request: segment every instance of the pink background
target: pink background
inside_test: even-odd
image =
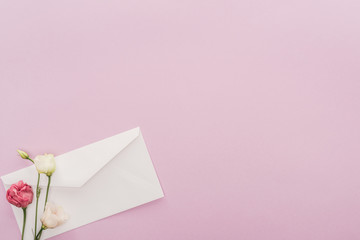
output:
[[[17,156],[16,149],[21,148],[34,155],[46,152],[60,154],[137,126],[141,127],[166,196],[162,199],[52,238],[57,240],[80,239],[109,239],[182,240],[186,239],[299,240],[360,240],[360,37],[360,2],[356,0],[321,0],[287,1],[243,0],[225,1],[202,0],[110,1],[88,0],[30,1],[1,1],[0,8],[0,146],[0,176],[29,165]],[[0,205],[0,221],[1,239],[19,239],[20,235],[9,205],[3,196]],[[5,190],[1,184],[0,195],[4,196]]]

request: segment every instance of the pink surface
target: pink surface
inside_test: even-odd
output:
[[[169,239],[173,240],[196,239],[289,240],[360,240],[360,67],[360,1],[342,0],[267,1],[263,0],[204,1],[130,1],[65,0],[61,1],[2,1],[0,8],[0,145],[0,176],[30,164],[17,157],[16,148],[22,148],[33,155],[46,152],[59,154],[140,125],[165,193],[165,198],[52,238],[57,240],[80,239]],[[1,239],[19,239],[20,235],[9,205],[5,199],[5,189],[1,185],[0,218]]]

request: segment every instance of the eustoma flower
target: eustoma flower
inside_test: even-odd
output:
[[[41,229],[37,235],[36,234],[36,239],[40,239],[42,234],[42,231],[48,229],[56,228],[58,226],[62,224],[68,219],[68,215],[66,214],[61,206],[58,206],[50,202],[48,202],[45,207],[45,210],[41,218],[42,225]]]
[[[16,206],[17,207],[22,208],[26,208],[28,205],[32,203],[33,199],[33,191],[31,186],[27,184],[22,181],[17,182],[19,183],[13,184],[12,184],[10,188],[7,191],[6,197],[9,203]]]
[[[34,160],[35,166],[39,174],[43,173],[47,175],[47,176],[51,176],[54,171],[56,170],[56,166],[55,159],[53,154],[45,154],[43,155],[39,155],[34,158]]]
[[[68,219],[68,215],[66,214],[61,206],[58,206],[51,202],[48,202],[46,205],[45,210],[42,216],[41,221],[45,227],[46,228],[54,228],[62,224]]]
[[[23,219],[22,239],[24,238],[24,234],[26,219],[26,209],[28,205],[32,203],[33,199],[33,194],[32,187],[20,180],[17,184],[12,184],[10,188],[7,191],[6,197],[9,202],[15,206],[23,209],[24,218]]]

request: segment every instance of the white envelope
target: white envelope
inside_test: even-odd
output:
[[[51,187],[49,195],[49,200],[63,207],[70,217],[66,223],[54,229],[49,229],[43,232],[42,240],[109,216],[152,201],[163,197],[164,195],[139,128],[136,128],[74,150],[56,157],[57,168],[51,179]],[[12,184],[22,180],[32,186],[35,194],[36,190],[37,172],[33,165],[1,177],[6,189]],[[26,234],[24,239],[29,240],[33,239],[32,231],[34,227],[35,209],[35,195],[33,203],[28,206],[27,213]],[[40,218],[42,214],[47,182],[47,177],[42,174],[40,184],[42,189],[39,203],[38,230],[41,226]],[[22,228],[23,214],[22,210],[11,205],[20,229]]]

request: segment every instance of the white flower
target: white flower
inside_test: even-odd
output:
[[[53,154],[46,154],[42,155],[39,155],[34,158],[34,162],[37,170],[39,173],[43,173],[47,175],[47,176],[51,176],[52,174],[56,169],[56,165],[55,161],[54,156]]]
[[[68,215],[64,212],[63,208],[60,206],[55,205],[54,203],[48,202],[46,205],[45,210],[41,218],[41,221],[44,226],[51,229],[56,227],[62,224],[68,219]]]

